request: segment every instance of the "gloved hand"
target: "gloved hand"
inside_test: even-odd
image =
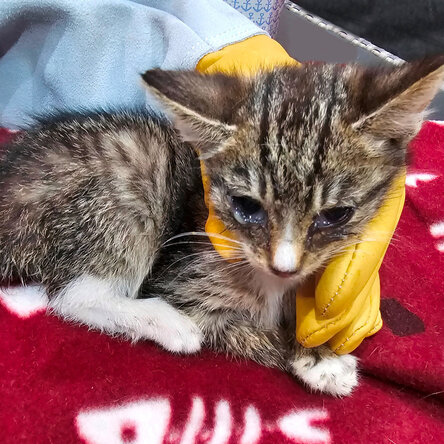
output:
[[[397,224],[404,204],[405,192],[404,188],[405,174],[396,180],[386,199],[385,203],[375,218],[368,226],[362,237],[363,241],[337,257],[318,275],[296,292],[296,338],[301,345],[310,348],[326,343],[338,354],[344,354],[353,351],[365,338],[377,332],[383,326],[379,310],[380,302],[380,289],[378,272],[387,248]],[[197,66],[197,70],[208,73],[215,72],[253,74],[257,70],[278,65],[296,63],[277,42],[263,34],[226,47],[201,59]],[[234,234],[229,232],[214,213],[209,196],[209,183],[202,164],[202,172],[206,203],[209,210],[209,215],[206,225],[206,230],[216,250],[229,261],[232,244],[217,237],[212,237],[211,233],[221,234],[226,237],[234,239]]]

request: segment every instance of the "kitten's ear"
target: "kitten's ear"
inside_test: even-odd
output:
[[[195,144],[200,151],[202,157],[210,157],[221,149],[223,143],[232,135],[236,128],[231,120],[234,103],[246,96],[246,86],[242,79],[221,74],[206,75],[193,71],[164,71],[155,69],[145,72],[142,77],[148,89],[161,103],[174,125],[185,141]]]
[[[383,140],[395,140],[405,143],[409,142],[418,132],[424,119],[426,109],[444,83],[444,57],[440,56],[413,63],[406,63],[400,67],[388,71],[364,73],[361,79],[361,88],[366,89],[361,95],[361,103],[366,101],[373,109],[353,124],[354,128],[368,132],[378,139]]]

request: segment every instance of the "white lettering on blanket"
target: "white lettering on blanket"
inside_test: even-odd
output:
[[[121,406],[84,410],[77,415],[76,424],[78,435],[88,444],[140,444],[144,443],[155,444],[167,443],[190,444],[203,441],[212,444],[225,444],[229,442],[238,442],[242,444],[259,444],[263,433],[274,432],[282,433],[287,439],[296,443],[319,444],[328,444],[332,441],[328,430],[313,424],[328,420],[328,412],[324,409],[292,410],[275,421],[263,423],[258,410],[252,405],[248,405],[244,411],[243,420],[237,425],[232,415],[229,401],[220,400],[214,404],[214,420],[210,429],[204,426],[205,414],[205,404],[201,397],[196,396],[192,400],[190,413],[185,424],[179,427],[174,426],[171,402],[166,398],[155,398],[131,402]]]
[[[76,417],[76,423],[79,436],[89,444],[122,444],[130,442],[135,444],[144,443],[160,444],[162,443],[170,421],[171,410],[169,400],[162,398],[154,399],[130,403],[124,406],[116,408],[101,409],[82,412]]]
[[[433,174],[425,173],[409,173],[411,174],[407,174],[405,183],[407,187],[417,188],[418,186],[418,182],[429,182],[437,178],[437,176]]]
[[[430,226],[430,232],[433,237],[438,238],[444,238],[444,221],[440,221],[440,222],[435,223]],[[444,253],[444,240],[440,240],[436,245],[437,250],[443,253]]]

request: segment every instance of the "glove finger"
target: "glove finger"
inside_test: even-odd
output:
[[[377,318],[374,326],[373,329],[368,332],[366,336],[367,337],[374,335],[376,333],[382,328],[383,324],[383,323],[380,310],[378,310]]]
[[[333,351],[340,355],[349,353],[358,347],[365,337],[367,337],[368,333],[373,330],[378,321],[378,317],[380,304],[380,284],[379,277],[377,274],[372,286],[364,302],[364,309],[360,311],[358,316],[352,320],[350,324],[329,340],[329,344]]]
[[[349,249],[347,253],[337,257],[328,265],[318,280],[315,294],[317,310],[328,318],[333,318],[343,311],[356,294],[360,293],[373,274],[377,273],[402,211],[405,197],[405,173],[396,179],[387,196],[385,203],[381,208],[376,218],[371,221],[362,237],[363,241],[358,243]]]
[[[313,292],[315,283],[313,279],[309,280],[305,285],[298,289],[296,297],[296,340],[303,346],[309,348],[318,346],[326,342],[345,328],[359,315],[366,302],[367,297],[377,275],[376,273],[367,283],[363,290],[346,306],[344,311],[331,318],[327,318],[320,313],[316,306]]]
[[[283,47],[276,41],[265,35],[257,35],[240,42],[225,47],[218,51],[205,55],[197,64],[196,69],[201,72],[211,73],[220,72],[231,74],[232,73],[240,73],[246,75],[256,74],[258,71],[280,65],[291,64],[299,64],[297,61],[290,57]]]

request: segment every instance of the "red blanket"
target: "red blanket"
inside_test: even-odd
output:
[[[148,444],[167,443],[253,444],[257,443],[418,444],[444,443],[444,333],[443,329],[444,285],[444,126],[428,122],[413,144],[414,158],[407,179],[407,199],[402,217],[381,271],[383,329],[375,336],[366,340],[357,352],[361,362],[362,375],[359,387],[350,398],[338,399],[308,393],[289,375],[248,362],[236,362],[210,352],[188,357],[174,356],[149,343],[130,344],[45,315],[45,298],[35,288],[4,290],[0,293],[1,334],[0,339],[0,443],[84,443],[93,444],[144,443]],[[0,136],[5,139],[10,136],[4,131]]]

